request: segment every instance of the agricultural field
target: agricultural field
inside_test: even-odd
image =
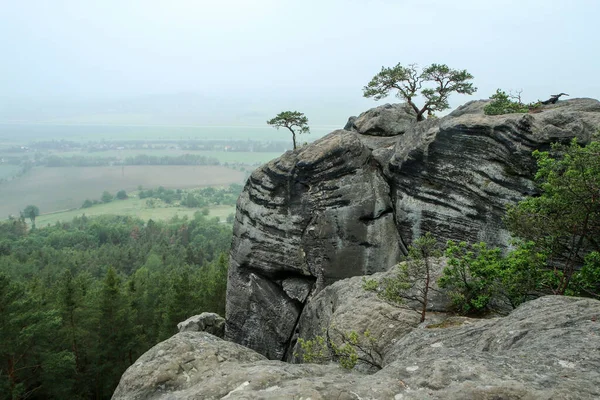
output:
[[[193,218],[194,214],[201,211],[200,209],[179,206],[177,207],[148,207],[146,199],[140,199],[132,195],[130,198],[123,200],[114,200],[109,203],[95,205],[89,208],[72,210],[41,215],[36,220],[37,227],[44,227],[48,225],[52,225],[58,222],[67,222],[78,216],[119,215],[138,217],[143,220],[168,220],[176,216],[183,217]],[[223,223],[230,214],[235,214],[235,206],[225,205],[214,205],[208,207],[209,213],[207,218],[218,217]]]
[[[181,140],[217,140],[287,140],[291,141],[291,136],[285,131],[273,129],[265,124],[264,125],[228,126],[206,126],[146,125],[75,124],[0,124],[0,143],[9,143],[13,144],[37,140],[63,139],[82,142],[104,140],[164,140],[168,141]],[[336,126],[311,126],[311,135],[301,135],[300,142],[312,141],[340,127]]]
[[[162,185],[166,188],[179,189],[213,186],[227,186],[233,183],[243,184],[246,177],[246,172],[220,166],[117,166],[113,167],[63,167],[59,168],[37,167],[18,179],[0,184],[0,218],[4,219],[11,215],[17,215],[26,205],[31,204],[38,206],[42,214],[79,208],[86,199],[100,199],[103,191],[107,190],[113,194],[119,190],[134,191],[140,186],[151,189]]]
[[[160,157],[165,156],[180,156],[188,154],[217,159],[221,163],[254,164],[262,164],[280,156],[282,152],[239,152],[217,151],[184,150],[172,149],[125,149],[123,150],[112,150],[96,152],[77,151],[67,152],[58,152],[52,153],[63,157],[78,156],[82,156],[104,158],[114,158],[122,160],[128,157],[134,157],[140,155],[156,156]]]
[[[5,179],[9,179],[13,177],[20,169],[20,167],[16,165],[4,164],[0,164],[0,180]]]

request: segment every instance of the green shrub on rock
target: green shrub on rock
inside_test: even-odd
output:
[[[426,232],[424,235],[415,240],[413,244],[409,247],[409,251],[405,262],[401,263],[396,266],[396,275],[390,278],[384,278],[380,288],[379,284],[376,280],[363,278],[363,289],[367,291],[376,291],[380,297],[390,302],[401,305],[407,302],[415,302],[419,304],[419,311],[421,317],[420,322],[425,320],[429,298],[434,283],[433,272],[433,259],[437,258],[441,256],[437,241],[430,232]]]
[[[449,240],[445,254],[448,259],[448,264],[438,282],[440,288],[446,289],[457,312],[461,314],[474,314],[486,311],[496,291],[497,285],[498,272],[501,268],[501,254],[498,248],[489,249],[485,243],[469,245],[465,242],[455,243]]]
[[[512,100],[510,95],[500,89],[497,89],[496,93],[490,97],[492,101],[484,107],[484,113],[487,115],[498,115],[514,113],[528,113],[529,111],[538,107],[540,103],[534,103],[526,104],[522,103],[519,96],[516,97],[517,101]]]
[[[294,353],[294,356],[300,358],[305,363],[313,363],[322,364],[328,362],[331,358],[326,339],[322,336],[318,335],[312,340],[300,338],[299,337],[298,342],[302,351],[301,353]]]
[[[363,277],[362,282],[362,288],[366,291],[372,291],[377,292],[379,289],[379,283],[377,280],[373,279],[368,279]]]
[[[382,362],[383,358],[378,340],[367,330],[360,334],[355,331],[345,332],[332,328],[337,341],[318,335],[311,339],[298,338],[298,343],[302,352],[295,352],[294,356],[304,363],[311,363],[324,364],[330,361],[334,360],[338,362],[340,366],[346,369],[352,369],[359,364],[362,364],[378,370],[382,369]]]
[[[548,260],[545,267],[545,278],[542,289],[542,294],[574,295],[600,297],[600,263],[594,253],[600,253],[600,160],[600,142],[595,138],[588,144],[582,147],[575,138],[569,145],[555,143],[550,151],[534,151],[533,156],[537,159],[538,169],[535,178],[541,192],[539,196],[528,198],[509,208],[505,220],[507,226],[513,235],[523,240],[535,243],[535,250],[541,253],[547,254]]]

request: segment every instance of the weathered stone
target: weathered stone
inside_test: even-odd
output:
[[[405,381],[419,398],[431,390],[440,398],[444,398],[442,393],[447,393],[449,398],[591,399],[600,397],[600,337],[598,333],[600,302],[589,299],[549,296],[523,304],[507,317],[485,320],[473,320],[465,319],[462,325],[427,329],[427,324],[413,331],[398,341],[387,356],[392,362],[386,372],[400,379],[410,376],[410,381]]]
[[[292,299],[301,302],[299,303],[304,303],[308,296],[312,288],[312,282],[299,278],[291,278],[285,279],[282,283],[282,287],[287,296]]]
[[[394,154],[384,170],[394,192],[396,225],[403,240],[408,244],[423,232],[430,232],[444,242],[449,239],[477,242],[481,241],[505,247],[509,240],[508,233],[504,227],[502,220],[507,204],[514,204],[525,196],[535,194],[537,190],[532,180],[537,165],[531,156],[533,149],[547,150],[552,142],[569,140],[575,137],[587,143],[600,124],[599,102],[591,99],[576,99],[565,102],[560,108],[555,106],[536,114],[512,114],[496,116],[483,116],[483,102],[471,102],[438,122],[437,130],[427,126],[428,120],[399,138]]]
[[[342,345],[338,334],[354,331],[362,335],[367,329],[378,340],[378,351],[384,352],[394,339],[405,334],[418,325],[418,316],[416,312],[410,309],[397,307],[381,300],[376,293],[364,290],[362,277],[353,277],[332,284],[320,292],[307,303],[298,322],[295,333],[290,344],[291,349],[287,353],[287,361],[298,362],[302,359],[302,351],[297,342],[298,337],[307,340],[320,336],[333,340],[337,345]],[[368,278],[379,281],[385,277],[392,277],[392,271],[373,275]]]
[[[228,302],[230,323],[226,327],[226,337],[235,337],[242,345],[254,349],[260,349],[261,353],[272,359],[282,359],[290,339],[290,333],[294,328],[301,311],[301,303],[289,297],[280,285],[266,278],[253,273],[248,274],[246,282],[230,273],[230,279],[235,279],[234,283],[228,285],[228,296],[232,296],[232,300]],[[231,290],[239,290],[248,295],[248,297],[236,296],[231,295]],[[245,336],[243,332],[251,333]]]
[[[179,332],[198,332],[203,331],[221,338],[224,338],[225,323],[225,319],[217,314],[205,312],[199,315],[193,316],[182,322],[177,325]]]
[[[290,296],[281,284],[291,277],[314,290],[319,290],[329,283],[346,277],[381,271],[397,261],[401,251],[389,196],[390,189],[377,165],[369,161],[370,150],[360,140],[358,134],[339,130],[296,152],[289,152],[254,172],[238,202],[234,234],[228,283],[228,296],[226,338],[258,350],[270,358],[279,359],[283,357],[304,302],[299,302],[296,295]]]
[[[353,310],[357,322],[352,323],[350,318],[342,317],[350,324],[342,328],[368,327],[374,332],[384,331],[384,368],[374,374],[348,373],[337,365],[289,364],[279,361],[269,361],[254,351],[201,332],[182,332],[154,347],[137,360],[124,374],[112,400],[295,399],[377,399],[381,400],[446,399],[454,400],[471,399],[598,399],[600,395],[600,300],[550,296],[526,303],[506,317],[480,320],[454,317],[450,322],[433,324],[447,317],[433,313],[425,323],[418,325],[411,319],[414,311],[389,320],[384,314],[397,312],[371,293],[349,295],[343,289],[345,282],[339,282],[322,291],[317,297],[334,301],[336,309],[329,323],[340,323],[336,316],[349,315]],[[359,278],[351,278],[348,286],[355,289]]]
[[[297,342],[298,338],[310,339],[319,336],[328,337],[338,345],[342,345],[338,333],[355,331],[361,335],[368,330],[371,336],[377,339],[378,349],[382,354],[386,353],[388,348],[399,338],[417,326],[420,319],[420,304],[416,302],[406,302],[403,307],[384,301],[378,296],[377,291],[368,291],[363,288],[366,278],[376,282],[381,290],[385,279],[394,278],[398,272],[395,267],[388,271],[374,274],[367,277],[353,277],[336,282],[326,288],[310,299],[303,311],[290,344],[291,348],[287,353],[287,361],[297,362],[302,353],[301,349]],[[450,299],[441,292],[435,282],[446,265],[446,259],[441,258],[432,262],[431,275],[434,281],[429,292],[427,307],[428,312],[437,312],[446,311],[450,305]],[[416,295],[416,292],[408,294]]]
[[[300,300],[309,286],[309,299],[329,284],[347,277],[384,271],[396,263],[413,239],[429,231],[442,243],[450,240],[475,242],[484,241],[495,246],[508,246],[509,236],[502,222],[506,207],[538,191],[532,180],[536,165],[530,153],[536,149],[547,150],[552,142],[569,140],[575,136],[585,144],[600,125],[600,102],[590,99],[573,99],[543,108],[541,113],[486,116],[482,113],[485,101],[470,102],[443,118],[414,123],[404,105],[382,106],[364,113],[354,121],[357,132],[338,130],[294,152],[289,152],[258,169],[251,176],[238,202],[228,284],[226,338],[248,346],[273,359],[288,357],[291,341],[306,303]],[[291,278],[304,290],[301,295],[283,284]]]
[[[358,132],[365,135],[382,136],[396,136],[404,133],[416,124],[416,114],[411,110],[407,104],[386,104],[367,111],[359,115],[352,123],[351,127]]]
[[[257,353],[244,347],[218,338],[205,332],[181,332],[155,346],[144,354],[125,372],[114,394],[112,399],[126,399],[130,400],[168,398],[187,398],[172,394],[192,388],[196,391],[201,390],[203,399],[214,398],[220,398],[236,387],[229,387],[222,381],[223,387],[214,387],[208,383],[211,378],[218,378],[224,365],[235,364],[245,364],[266,359]]]
[[[346,124],[343,129],[349,131],[356,131],[356,128],[354,124],[357,118],[356,116],[350,116]]]

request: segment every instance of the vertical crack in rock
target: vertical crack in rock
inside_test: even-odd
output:
[[[296,319],[293,325],[293,329],[290,336],[285,344],[284,348],[285,350],[282,356],[281,361],[285,361],[289,359],[291,354],[290,351],[293,351],[296,343],[299,324],[303,312],[307,302],[299,303],[298,311]]]
[[[396,201],[397,191],[394,180],[389,178],[385,172],[383,167],[378,160],[374,159],[372,161],[374,165],[377,169],[382,178],[387,184],[389,188],[388,195],[391,206],[390,208],[398,237],[399,248],[403,256],[408,256],[408,246],[402,235],[401,231],[398,228],[398,223],[396,205]]]

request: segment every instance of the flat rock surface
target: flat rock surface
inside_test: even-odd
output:
[[[524,304],[504,318],[485,319],[451,318],[452,323],[432,324],[429,319],[422,324],[396,330],[385,349],[385,366],[373,375],[346,371],[337,365],[295,364],[266,360],[264,356],[234,343],[224,341],[204,332],[182,332],[159,344],[140,357],[124,374],[114,395],[113,400],[181,399],[395,399],[600,399],[600,301],[589,299],[548,296]],[[339,300],[342,308],[356,307],[356,320],[366,320],[371,314],[365,305],[376,306],[377,298],[359,295]],[[370,328],[375,330],[380,321],[375,319]],[[436,314],[431,319],[438,321],[446,317]],[[388,306],[380,305],[382,311]]]

